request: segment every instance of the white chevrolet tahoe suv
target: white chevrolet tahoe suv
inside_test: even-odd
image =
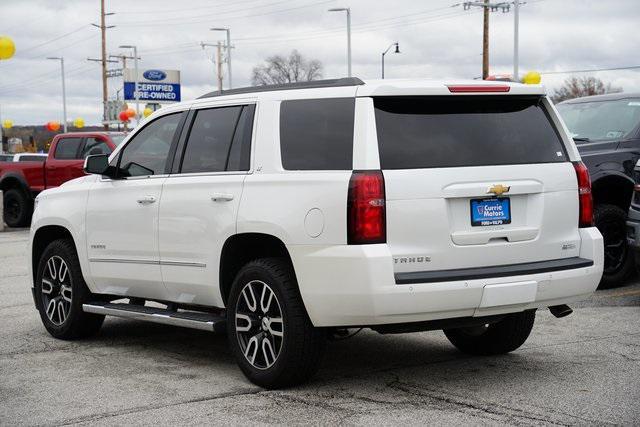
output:
[[[414,80],[363,81],[350,78],[277,86],[233,90],[162,108],[140,124],[112,154],[88,157],[84,168],[90,174],[38,195],[31,228],[30,265],[35,303],[46,329],[56,338],[73,339],[97,333],[106,314],[225,333],[241,371],[254,383],[269,388],[290,386],[308,379],[317,369],[327,338],[347,336],[347,328],[370,328],[383,334],[442,329],[454,346],[469,354],[492,355],[513,351],[525,342],[533,326],[536,309],[548,307],[557,318],[572,312],[566,304],[591,296],[603,271],[603,240],[592,223],[590,180],[573,142],[541,86],[477,81],[453,82]]]

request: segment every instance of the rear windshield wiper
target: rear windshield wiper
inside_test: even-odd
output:
[[[575,141],[582,142],[590,142],[590,138],[586,137],[573,137],[574,142]]]

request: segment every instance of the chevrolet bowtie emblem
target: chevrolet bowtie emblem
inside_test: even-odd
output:
[[[510,186],[504,186],[501,184],[491,186],[488,190],[487,193],[492,193],[496,195],[497,196],[499,196],[505,193],[508,193],[510,189]]]

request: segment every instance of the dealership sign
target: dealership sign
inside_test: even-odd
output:
[[[174,70],[149,69],[147,70],[138,70],[138,100],[149,102],[178,102],[181,100],[180,89],[180,71]],[[128,101],[132,101],[136,100],[135,91],[135,69],[126,68],[123,73],[124,79],[124,99]]]

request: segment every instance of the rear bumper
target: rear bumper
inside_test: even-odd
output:
[[[314,326],[361,326],[495,315],[574,302],[587,298],[595,291],[602,275],[603,263],[603,246],[602,237],[596,228],[580,229],[581,245],[579,260],[573,259],[575,265],[539,270],[518,270],[507,276],[498,274],[491,275],[479,274],[453,277],[454,280],[414,282],[397,285],[391,255],[387,245],[322,246],[304,245],[289,247],[303,300]]]

